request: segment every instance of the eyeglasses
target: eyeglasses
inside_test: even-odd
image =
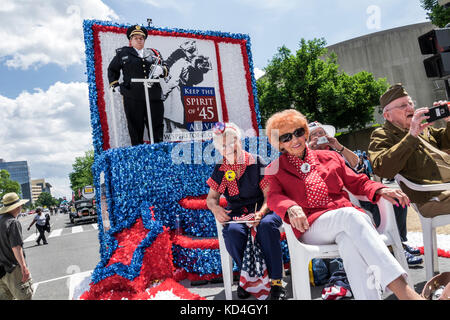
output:
[[[410,106],[410,107],[414,108],[416,104],[415,101],[410,101],[407,103],[405,103],[399,106],[394,106],[384,111],[389,111],[395,109],[399,109],[403,111],[404,110],[408,107]]]
[[[280,136],[279,139],[280,143],[286,143],[292,140],[293,136],[298,137],[302,137],[305,133],[305,128],[302,127],[295,130],[295,131],[291,133],[287,133]]]

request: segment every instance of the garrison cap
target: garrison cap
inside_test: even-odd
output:
[[[405,89],[401,83],[397,83],[389,88],[380,98],[380,104],[382,108],[386,107],[389,103],[399,98],[406,96],[408,96],[408,94]]]

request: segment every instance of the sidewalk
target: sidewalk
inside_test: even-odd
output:
[[[210,283],[200,286],[192,286],[189,280],[183,280],[180,283],[191,291],[200,295],[210,300],[221,300],[225,299],[225,295],[223,287],[223,283],[216,284]],[[421,223],[417,212],[411,207],[408,210],[407,222],[408,238],[408,245],[419,247],[423,246]],[[409,268],[409,275],[412,279],[415,287],[416,292],[421,293],[425,284],[426,285],[424,263],[422,265]],[[436,228],[438,248],[450,251],[450,225]],[[438,257],[440,273],[450,271],[450,258],[446,258]],[[311,287],[311,295],[313,300],[321,300],[321,292],[324,286]],[[292,299],[292,288],[290,274],[284,278],[288,295],[288,299]],[[236,293],[237,286],[237,282],[233,283],[233,300],[238,300]],[[400,188],[396,182],[385,183],[385,185],[392,188]],[[396,300],[396,297],[392,294],[383,296],[385,300]],[[252,296],[248,300],[255,300]]]
[[[223,283],[213,283],[209,282],[205,285],[193,286],[189,280],[186,279],[179,282],[191,292],[199,295],[209,300],[225,300],[225,295]],[[91,272],[86,272],[82,274],[73,275],[70,282],[71,297],[76,298],[89,288]],[[409,275],[412,279],[415,287],[416,292],[421,293],[425,283],[426,285],[424,264],[409,268]],[[417,232],[408,233],[408,243],[415,246],[422,246],[422,234]],[[444,235],[438,235],[438,247],[446,250],[450,250],[450,235]],[[440,273],[450,271],[450,258],[444,258],[438,257]],[[291,278],[288,271],[283,281],[285,282],[289,300],[293,300]],[[321,300],[321,292],[324,286],[318,286],[316,287],[311,287],[311,295],[313,300]],[[235,281],[233,284],[233,300],[238,300],[236,293],[238,283]],[[382,297],[386,300],[396,300],[396,297],[392,294]],[[247,300],[257,300],[251,297]]]
[[[225,300],[225,295],[223,283],[213,283],[209,282],[204,285],[192,285],[190,280],[185,279],[179,282],[191,292],[199,295],[209,300]],[[407,220],[408,240],[408,244],[415,247],[419,247],[423,246],[420,220],[418,215],[413,208],[409,208]],[[414,284],[414,288],[416,292],[421,293],[425,283],[426,285],[424,264],[409,268],[408,272]],[[90,273],[74,278],[74,283],[71,283],[71,294],[75,299],[88,288]],[[438,248],[450,252],[450,226],[437,228],[437,238]],[[440,273],[450,271],[450,258],[446,258],[438,257]],[[286,276],[283,280],[288,293],[287,298],[293,300],[291,278],[288,271]],[[313,300],[322,300],[321,296],[321,292],[324,286],[319,286],[315,287],[311,287],[311,295]],[[233,292],[233,300],[238,300],[236,292],[238,283],[235,281],[232,288]],[[385,294],[383,297],[384,300],[397,300],[393,294]],[[394,183],[385,183],[385,185],[394,188],[398,188],[398,184]],[[256,300],[252,295],[248,300]]]
[[[190,291],[198,294],[204,297],[208,300],[224,300],[225,298],[223,283],[210,283],[200,286],[192,286],[190,280],[184,280],[179,282]],[[409,276],[412,278],[416,292],[421,293],[425,284],[426,284],[424,262],[422,265],[409,268]],[[442,235],[438,237],[438,247],[446,250],[450,250],[450,235]],[[440,273],[450,271],[450,258],[444,258],[438,257]],[[421,238],[422,237],[421,233],[408,233],[408,243],[422,245]],[[324,286],[319,286],[315,287],[311,287],[311,295],[313,300],[322,300],[321,296],[321,292]],[[287,275],[283,280],[286,284],[286,288],[288,292],[288,299],[292,299],[292,288],[290,275]],[[233,300],[238,300],[236,293],[238,283],[235,281],[233,284]],[[386,300],[396,300],[396,298],[393,294],[387,295],[386,294],[382,297]],[[252,296],[248,300],[255,300]],[[444,243],[447,247],[443,247]],[[420,257],[424,258],[423,255]]]

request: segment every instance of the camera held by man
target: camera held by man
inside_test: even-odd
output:
[[[450,117],[450,102],[446,103],[441,103],[438,105],[429,108],[429,112],[424,114],[425,116],[429,117],[426,121],[429,123],[435,122],[435,121],[449,117]]]

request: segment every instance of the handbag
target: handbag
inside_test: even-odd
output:
[[[46,214],[46,222],[44,226],[44,230],[48,232],[48,233],[52,232],[50,230],[50,218],[49,214]]]

